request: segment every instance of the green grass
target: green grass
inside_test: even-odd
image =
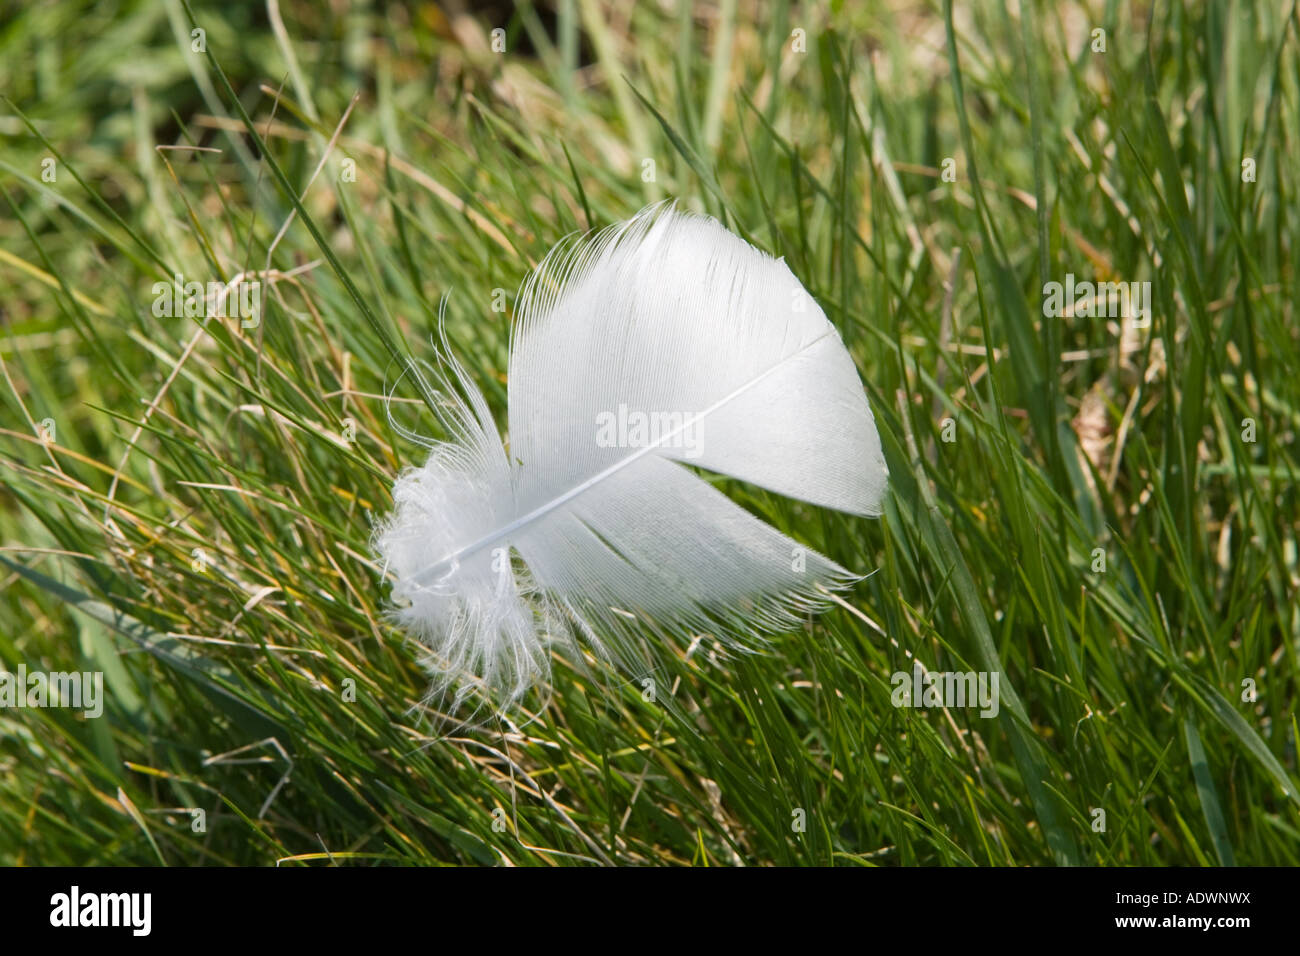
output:
[[[352,11],[288,0],[279,32],[262,4],[164,2],[27,4],[0,27],[0,476],[0,667],[105,672],[106,706],[98,721],[63,708],[0,710],[0,864],[708,864],[1300,864],[1295,705],[1300,688],[1299,346],[1297,333],[1300,53],[1293,2],[1020,4],[1021,18],[992,3],[754,4],[602,6],[581,0],[451,20],[428,2]],[[843,517],[729,482],[727,491],[761,517],[868,577],[832,610],[754,656],[724,659],[710,638],[665,660],[654,704],[630,676],[557,658],[552,686],[504,721],[439,737],[415,649],[383,619],[386,589],[367,545],[398,468],[423,459],[401,430],[430,433],[433,419],[406,378],[389,421],[382,396],[409,357],[428,359],[444,294],[450,342],[500,415],[511,306],[526,273],[562,235],[624,218],[667,195],[711,214],[789,264],[839,328],[863,375],[890,463],[891,489],[881,521]],[[152,285],[177,273],[204,282],[270,268],[262,322],[154,317]],[[1124,332],[1114,319],[1042,316],[1042,286],[1066,277],[1151,282],[1153,328]],[[1002,712],[893,708],[890,677],[916,659],[931,669],[1000,672]],[[206,29],[206,52],[191,52],[191,23]],[[488,30],[501,26],[508,52],[493,54]]]

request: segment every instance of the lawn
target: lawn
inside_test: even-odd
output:
[[[1300,688],[1300,352],[1295,275],[1300,263],[1300,29],[1295,2],[718,2],[358,3],[70,0],[10,7],[0,33],[0,670],[102,674],[102,715],[67,706],[0,706],[0,865],[1297,865],[1300,861],[1296,704]],[[712,634],[660,647],[653,683],[589,655],[556,650],[549,682],[503,713],[448,713],[429,703],[420,647],[397,628],[371,538],[401,468],[422,463],[439,426],[409,368],[434,361],[441,311],[449,344],[503,424],[510,328],[521,283],[554,244],[672,197],[785,261],[838,329],[860,372],[883,442],[891,480],[879,520],[830,512],[727,479],[717,486],[752,513],[867,578],[755,654],[733,654]],[[899,706],[896,677],[916,669],[997,676],[1001,707]]]

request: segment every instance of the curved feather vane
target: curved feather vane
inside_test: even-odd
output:
[[[438,415],[453,441],[435,444],[424,467],[404,471],[394,485],[395,510],[378,529],[375,544],[393,577],[397,621],[427,644],[436,692],[458,687],[457,703],[476,682],[512,703],[548,672],[548,644],[582,636],[597,653],[634,668],[649,658],[636,651],[640,621],[673,635],[712,633],[737,646],[752,646],[760,634],[785,629],[825,603],[823,590],[848,587],[859,578],[751,515],[693,472],[695,468],[732,477],[813,504],[861,515],[878,515],[888,476],[875,423],[855,367],[834,327],[786,266],[733,235],[715,220],[658,205],[591,237],[562,243],[540,264],[522,289],[509,358],[509,452],[504,448],[482,394],[447,351]]]

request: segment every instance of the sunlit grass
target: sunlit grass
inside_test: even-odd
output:
[[[1,667],[104,671],[107,702],[98,721],[67,709],[0,710],[0,864],[496,863],[783,864],[1298,864],[1300,857],[1295,715],[1300,637],[1297,470],[1300,388],[1295,306],[1298,97],[1293,5],[1044,5],[1025,21],[989,3],[952,13],[934,4],[697,6],[522,6],[500,23],[452,18],[423,3],[336,17],[324,6],[168,3],[28,6],[0,34],[0,360]],[[709,637],[665,661],[654,702],[631,676],[557,658],[553,686],[507,719],[440,739],[415,649],[384,620],[386,590],[368,544],[397,470],[423,456],[398,430],[435,427],[407,379],[385,409],[405,356],[428,360],[444,295],[450,343],[500,414],[514,293],[532,266],[565,234],[618,220],[667,195],[712,215],[787,262],[837,325],[859,365],[886,446],[892,489],[881,521],[844,517],[728,482],[728,493],[782,530],[869,576],[839,606],[755,656],[725,659]],[[931,670],[1000,672],[1001,713],[893,707],[891,677],[917,660]],[[1044,317],[1042,287],[1065,276],[1152,284],[1152,328],[1081,316]],[[178,274],[200,282],[262,281],[261,321],[155,316],[153,284]]]

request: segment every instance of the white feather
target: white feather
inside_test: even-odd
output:
[[[742,647],[824,605],[824,589],[845,588],[859,578],[754,517],[685,466],[726,475],[805,502],[862,515],[878,515],[888,476],[878,434],[856,368],[834,327],[783,262],[758,251],[711,219],[657,206],[589,238],[560,244],[538,267],[522,289],[509,355],[509,450],[503,445],[482,394],[448,352],[442,358],[459,388],[441,371],[440,415],[453,440],[435,444],[424,467],[404,470],[394,485],[395,510],[376,531],[375,545],[393,578],[396,620],[428,647],[435,692],[480,685],[508,706],[548,673],[549,643],[581,635],[597,653],[633,667],[647,660],[636,648],[642,621],[672,635],[711,633]]]

